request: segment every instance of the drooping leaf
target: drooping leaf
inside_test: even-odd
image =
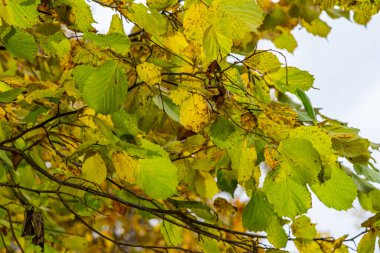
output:
[[[138,171],[138,160],[137,160],[130,156],[124,151],[116,151],[112,153],[112,162],[114,166],[116,174],[122,180],[130,184],[135,184],[136,182],[136,178]]]
[[[233,44],[231,39],[221,32],[217,30],[212,26],[210,26],[210,27],[206,29],[203,39],[203,47],[204,53],[206,56],[206,58],[211,60],[216,59],[220,57],[225,57],[231,50],[232,44]]]
[[[283,248],[286,246],[288,239],[288,237],[285,231],[281,225],[279,220],[277,219],[271,219],[269,222],[267,229],[268,239],[269,242],[274,246],[278,248]]]
[[[306,187],[299,184],[288,177],[287,177],[285,173],[279,169],[274,170],[269,172],[265,179],[264,186],[264,191],[266,194],[270,203],[274,206],[274,209],[278,215],[293,218],[297,215],[305,213],[311,206],[311,197]]]
[[[323,183],[318,183],[311,185],[311,188],[318,198],[327,206],[333,208],[337,210],[346,210],[351,207],[353,202],[357,195],[357,188],[355,184],[353,179],[349,176],[337,165],[332,165],[332,170],[330,179]]]
[[[242,219],[244,227],[252,231],[267,231],[269,224],[272,219],[278,219],[273,209],[273,206],[269,203],[266,194],[260,190],[256,190],[253,194],[250,200],[247,205],[243,210]]]
[[[375,244],[376,240],[377,232],[372,230],[368,232],[363,236],[358,245],[358,253],[371,253],[375,252]]]
[[[332,28],[326,24],[327,23],[319,19],[315,19],[309,23],[303,20],[301,23],[302,23],[302,27],[303,25],[309,33],[322,37],[327,37],[327,36]]]
[[[139,162],[137,172],[137,184],[143,189],[145,193],[154,198],[163,199],[170,197],[177,192],[178,178],[177,169],[168,158],[162,157],[154,157],[156,158],[140,159]]]
[[[116,111],[122,106],[125,101],[128,87],[127,79],[125,75],[124,70],[119,66],[117,62],[113,61],[108,61],[94,71],[90,74],[86,80],[83,91],[83,96],[87,104],[97,112],[104,114],[108,114],[112,113]]]
[[[99,184],[103,183],[105,181],[107,174],[107,169],[104,161],[101,156],[97,153],[95,155],[91,156],[85,160],[82,166],[82,178],[94,183]]]
[[[378,183],[380,183],[380,172],[375,168],[371,167],[367,165],[361,164],[354,164],[354,169],[357,174],[365,176],[366,179],[373,182]]]
[[[283,31],[280,36],[277,37],[273,42],[277,48],[284,49],[285,49],[291,53],[293,53],[293,52],[297,46],[297,42],[294,37],[290,32],[283,30]]]
[[[107,34],[120,33],[118,34],[126,35],[124,29],[123,23],[122,20],[118,14],[114,14],[112,17],[110,26],[108,31]]]
[[[309,98],[304,91],[300,90],[301,89],[296,89],[296,94],[297,96],[301,101],[308,115],[313,121],[315,123],[317,122],[315,113],[313,107]]]
[[[194,183],[196,190],[200,196],[210,199],[212,199],[214,195],[218,193],[218,188],[215,179],[207,172],[198,172],[196,177]]]

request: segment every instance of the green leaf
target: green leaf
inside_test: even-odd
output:
[[[24,122],[33,123],[35,123],[40,115],[46,112],[48,112],[50,108],[42,107],[39,106],[29,112],[23,119]]]
[[[215,0],[212,4],[217,4],[217,2],[220,2],[220,7],[219,5],[220,10],[225,12],[231,20],[237,22],[234,24],[227,24],[232,27],[236,25],[240,26],[242,29],[245,25],[250,31],[256,31],[263,22],[263,11],[255,1],[247,0],[218,0],[220,1]]]
[[[112,114],[111,117],[114,124],[114,129],[119,136],[124,135],[126,134],[134,136],[139,132],[137,118],[136,116],[128,113],[124,110],[119,110]]]
[[[91,73],[87,79],[86,79],[83,91],[83,96],[87,104],[97,112],[104,114],[108,114],[112,113],[116,111],[124,104],[126,97],[128,86],[127,79],[124,70],[119,66],[117,62],[113,61],[108,61]]]
[[[283,93],[287,91],[296,94],[297,89],[304,91],[306,91],[312,87],[314,81],[314,77],[306,71],[301,70],[295,67],[283,67],[278,71],[265,76],[265,80],[276,87],[279,91],[283,92]]]
[[[238,180],[236,178],[235,172],[234,172],[231,170],[223,170],[221,169],[217,171],[217,185],[220,190],[225,191],[229,193],[233,196],[238,184]]]
[[[7,24],[12,25],[16,27],[23,28],[29,28],[38,23],[39,21],[37,7],[40,1],[34,0],[5,0],[0,2],[0,16]]]
[[[374,212],[380,211],[380,190],[374,188],[368,192],[359,191],[358,194],[358,199],[360,203],[363,208],[364,209],[369,211]],[[373,187],[372,184],[371,187]]]
[[[282,169],[289,171],[291,178],[295,181],[301,184],[312,184],[318,182],[318,175],[321,170],[321,163],[319,154],[317,150],[313,146],[311,142],[307,140],[299,138],[290,138],[280,143],[278,150],[280,154],[280,158],[281,164]]]
[[[82,251],[86,249],[88,244],[88,242],[86,238],[82,236],[69,235],[63,234],[62,237],[62,246],[66,248],[65,249],[69,250],[78,251]]]
[[[273,42],[277,48],[281,49],[285,49],[291,53],[293,53],[294,50],[297,46],[297,42],[294,37],[290,32],[283,30],[282,34],[273,40]]]
[[[177,192],[178,178],[177,172],[177,168],[173,165],[169,158],[163,157],[157,157],[149,159],[139,159],[139,166],[137,172],[137,181],[138,185],[142,188],[145,193],[154,198],[163,199],[169,198]]]
[[[179,123],[179,107],[175,104],[173,103],[171,99],[165,96],[162,96],[158,94],[157,95],[153,97],[153,101],[156,106],[160,109],[164,111],[172,120]]]
[[[269,224],[272,219],[277,220],[277,216],[274,211],[272,206],[269,202],[265,193],[260,190],[256,190],[253,194],[250,200],[243,210],[242,217],[243,226],[247,229],[251,231],[267,231]]]
[[[289,178],[284,172],[279,169],[271,170],[266,177],[264,184],[264,191],[266,194],[270,203],[274,205],[274,209],[279,216],[285,216],[293,218],[297,215],[305,213],[311,206],[311,197],[306,187],[299,184]]]
[[[163,221],[161,228],[161,233],[163,236],[167,244],[167,245],[174,246],[178,246],[182,244],[183,240],[183,230],[185,230],[181,227],[176,225],[169,222]]]
[[[207,28],[204,34],[203,43],[203,47],[204,55],[205,53],[207,59],[212,60],[219,58],[219,57],[223,58],[224,57],[229,53],[230,53],[231,49],[233,43],[231,39],[221,32],[217,31],[213,26],[209,26],[211,27]]]
[[[220,253],[220,249],[217,242],[214,240],[208,237],[202,237],[202,239],[199,243],[200,247],[202,248],[202,252],[205,253]]]
[[[370,157],[369,149],[370,143],[368,140],[357,135],[353,135],[353,136],[345,138],[332,138],[332,145],[333,149],[337,151],[339,155],[347,158],[351,161],[357,163],[367,163]]]
[[[18,28],[11,27],[7,27],[1,34],[1,38],[3,43],[5,47],[10,53],[16,57],[20,57],[30,61],[33,61],[37,53],[38,49],[37,44],[33,36],[29,33],[25,31]]]
[[[84,87],[87,79],[89,78],[92,73],[96,71],[96,68],[92,66],[86,65],[78,65],[73,69],[72,74],[74,78],[76,84],[79,91],[83,92]]]
[[[354,169],[357,174],[365,176],[366,179],[373,182],[378,183],[380,183],[380,172],[375,168],[371,166],[371,167],[367,165],[361,164],[354,164]]]
[[[269,222],[267,230],[268,240],[272,245],[278,248],[283,248],[286,246],[288,239],[288,237],[286,233],[281,225],[279,220],[277,218],[275,219],[271,219]]]
[[[74,28],[80,30],[78,31],[86,32],[90,30],[93,30],[92,23],[94,23],[95,22],[92,16],[92,13],[90,7],[86,2],[85,0],[60,0],[59,2],[60,4],[64,4],[69,6],[71,6],[64,9],[69,10],[68,13],[63,13],[64,16],[63,19],[67,23],[74,26]]]
[[[3,92],[0,93],[0,102],[3,103],[10,103],[17,98],[17,96],[23,92],[25,90],[22,88],[16,88]]]
[[[112,17],[110,27],[107,33],[107,34],[118,33],[124,35],[126,35],[124,29],[122,20],[118,14],[114,14]]]
[[[308,239],[311,240],[316,236],[317,232],[315,226],[316,224],[311,223],[310,218],[304,215],[297,217],[293,222],[291,226],[292,232],[295,237],[298,238]]]
[[[61,97],[61,96],[64,91],[62,88],[60,89],[55,89],[57,90],[50,89],[36,90],[32,92],[27,96],[26,95],[25,101],[30,104],[34,101],[37,100],[44,98],[53,98],[53,97],[57,98]]]
[[[123,56],[128,54],[130,48],[131,42],[128,36],[118,33],[113,33],[105,35],[101,34],[97,34],[89,32],[85,32],[83,37],[87,40],[91,41],[97,46],[103,49],[111,50]]]
[[[362,238],[359,243],[357,252],[360,253],[371,253],[375,252],[375,245],[377,233],[376,231],[371,230],[365,234]]]
[[[308,115],[313,121],[315,124],[317,121],[315,114],[314,109],[309,98],[304,91],[301,90],[297,88],[296,90],[296,94],[297,96],[301,101]]]
[[[227,140],[230,135],[235,131],[235,127],[234,126],[231,122],[226,119],[222,117],[220,117],[211,125],[209,133],[211,140],[220,148],[227,148],[228,144]]]
[[[162,15],[157,11],[153,9],[150,9],[144,5],[142,3],[138,4],[133,3],[130,12],[128,12],[128,18],[132,20],[135,23],[141,28],[145,29],[148,32],[152,34],[161,35],[165,33],[167,29],[166,24],[166,20],[163,15]]]
[[[107,174],[107,169],[104,161],[100,155],[99,154],[95,154],[85,160],[82,166],[82,178],[94,183],[99,184],[103,183],[105,181]]]
[[[353,179],[349,176],[336,164],[332,165],[332,169],[331,178],[325,182],[321,184],[318,183],[311,185],[311,188],[318,198],[327,206],[333,208],[337,210],[346,210],[352,207],[352,203],[357,195],[357,188],[355,183]]]
[[[302,26],[305,27],[308,32],[314,35],[316,35],[322,37],[327,37],[331,29],[331,27],[326,24],[327,23],[319,19],[315,19],[309,23],[303,20],[301,22]]]

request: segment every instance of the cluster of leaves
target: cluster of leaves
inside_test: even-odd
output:
[[[256,51],[256,44],[261,39],[269,39],[278,47],[292,52],[297,44],[291,32],[298,24],[314,35],[326,37],[330,30],[329,26],[319,18],[323,12],[334,18],[353,16],[356,23],[366,24],[380,8],[379,1],[331,0],[290,0],[277,2],[245,0],[148,0],[146,5],[129,0],[92,0],[116,11],[107,34],[96,34],[91,11],[85,0],[1,0],[0,5],[0,188],[0,247],[8,252],[32,252],[40,247],[47,252],[90,252],[102,248],[104,252],[282,252],[290,239],[301,252],[348,252],[348,244],[358,237],[336,239],[319,234],[305,213],[310,209],[312,191],[326,206],[339,210],[348,210],[357,197],[364,209],[374,212],[374,216],[363,223],[364,235],[358,246],[359,252],[373,252],[380,227],[380,192],[371,182],[380,183],[380,172],[372,165],[370,151],[380,147],[359,136],[358,130],[324,116],[313,107],[305,92],[313,87],[314,77],[307,72],[287,65],[281,54],[272,50]],[[234,193],[239,185],[250,197],[249,203],[241,203]],[[124,32],[123,19],[135,24],[131,33]],[[352,164],[352,169],[338,163],[338,157],[345,158]],[[214,197],[219,192],[225,192],[225,197]],[[291,229],[291,236],[283,228]]]

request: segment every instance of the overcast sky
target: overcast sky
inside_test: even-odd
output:
[[[325,115],[346,122],[351,126],[361,129],[361,135],[380,144],[380,95],[380,15],[376,15],[366,27],[358,25],[345,19],[339,19],[333,20],[325,15],[321,18],[330,25],[332,29],[327,39],[316,37],[307,33],[304,29],[295,29],[293,33],[299,45],[293,55],[283,51],[287,57],[288,64],[310,72],[315,78],[314,87],[319,88],[308,92],[310,98],[314,107],[320,107]],[[360,224],[370,213],[362,211],[357,202],[354,208],[344,212],[339,212],[326,207],[313,196],[313,208],[307,213],[317,225],[318,232],[329,232],[333,236],[338,237],[348,233],[352,235],[361,231]],[[100,7],[93,4],[94,19],[99,23],[93,26],[101,32],[106,32],[113,12]],[[260,49],[276,49],[271,42],[265,41],[260,43]],[[378,153],[373,155],[379,160],[377,167],[380,168],[380,155]]]

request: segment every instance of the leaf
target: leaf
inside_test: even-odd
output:
[[[82,178],[83,178],[89,181],[100,185],[101,184],[105,181],[107,174],[107,169],[104,161],[101,156],[97,153],[96,154],[90,157],[85,160],[82,166]]]
[[[137,173],[137,184],[142,188],[145,193],[154,198],[160,199],[164,199],[168,198],[177,193],[178,177],[177,173],[177,169],[168,158],[164,157],[154,157],[156,158],[144,159],[140,159],[139,161]]]
[[[376,183],[380,183],[380,173],[378,170],[367,165],[361,164],[354,164],[354,169],[357,174],[365,176],[365,178],[369,181],[375,182]]]
[[[358,249],[357,252],[360,253],[371,253],[375,252],[375,245],[377,233],[376,231],[371,230],[365,234],[360,241],[358,245]]]
[[[231,122],[226,119],[222,117],[218,117],[216,121],[213,122],[210,128],[209,133],[211,140],[220,148],[227,148],[228,146],[228,141],[227,141],[230,135],[235,131],[235,127],[234,126]]]
[[[293,180],[301,184],[312,184],[318,182],[318,175],[322,169],[321,164],[320,157],[318,152],[313,146],[310,141],[304,139],[298,138],[290,138],[281,142],[278,148],[278,152],[281,154],[280,157],[281,165],[282,169],[286,169],[289,173],[292,179]]]
[[[232,43],[233,45],[232,40],[219,31],[214,29],[212,25],[210,27],[206,29],[203,39],[203,51],[207,59],[213,60],[216,59],[220,57],[224,57],[231,51]]]
[[[280,223],[278,219],[271,219],[269,222],[267,230],[268,240],[272,245],[278,248],[283,248],[286,246],[288,239],[288,237],[286,233]]]
[[[22,88],[16,88],[3,92],[0,93],[0,102],[3,103],[10,103],[17,98],[17,96],[23,92],[25,90]]]
[[[299,239],[297,238],[294,242],[295,245],[299,252],[315,253],[324,253],[320,248],[320,247],[316,241],[304,239]]]
[[[153,86],[161,83],[161,68],[151,63],[145,62],[144,63],[137,65],[136,70],[141,80],[149,85]]]
[[[95,22],[92,16],[92,11],[91,13],[90,7],[86,2],[85,0],[61,0],[58,2],[66,5],[70,7],[64,9],[69,10],[68,13],[64,13],[64,17],[63,19],[69,21],[65,23],[67,23],[74,26],[77,30],[84,32],[88,31],[93,30],[92,23],[94,23]]]
[[[217,185],[220,190],[225,191],[229,193],[233,196],[238,184],[238,180],[237,180],[234,172],[230,170],[218,170],[217,173]]]
[[[84,87],[87,79],[89,78],[92,73],[96,71],[96,68],[92,66],[86,65],[78,65],[72,70],[72,74],[74,78],[76,84],[79,91],[83,92]]]
[[[296,94],[297,96],[301,101],[308,115],[313,121],[314,125],[317,121],[315,114],[314,109],[312,106],[311,102],[309,98],[306,94],[306,93],[299,89],[296,89]]]
[[[310,218],[304,215],[297,217],[293,222],[291,226],[292,231],[293,235],[297,238],[298,238],[313,240],[317,233],[315,226],[316,224],[311,223]]]
[[[130,49],[131,42],[128,36],[118,33],[113,33],[105,35],[101,34],[97,34],[89,32],[85,32],[84,34],[84,38],[94,43],[94,44],[102,49],[111,50],[123,56],[127,55]]]
[[[353,135],[352,137],[332,138],[332,143],[333,149],[337,151],[339,155],[344,157],[349,158],[349,160],[354,162],[357,163],[367,163],[370,157],[369,149],[370,143],[367,139],[359,137],[358,135]]]
[[[153,9],[151,9],[142,4],[143,3],[138,4],[132,3],[132,5],[131,9],[128,13],[128,18],[135,23],[141,28],[145,29],[148,32],[152,34],[161,35],[165,33],[167,29],[166,24],[166,20],[163,15],[162,15],[157,11]]]
[[[274,207],[274,209],[279,216],[286,216],[293,219],[297,215],[305,213],[311,206],[311,197],[306,187],[299,184],[287,177],[286,174],[278,169],[269,172],[265,179],[264,184],[264,191],[267,196],[269,201]]]
[[[179,122],[179,107],[171,101],[168,97],[157,94],[157,95],[153,97],[153,101],[156,106],[160,109],[164,111],[170,118],[176,122]]]
[[[116,33],[124,35],[126,35],[124,29],[122,20],[118,14],[113,14],[112,17],[110,26],[108,31],[107,34],[111,34]]]
[[[260,169],[256,167],[257,155],[256,150],[253,144],[249,142],[248,137],[241,140],[237,137],[231,139],[231,141],[227,150],[231,160],[231,165],[233,170],[238,176],[238,182],[241,183],[248,180],[253,174],[255,177],[255,181],[258,182],[260,177]]]
[[[214,240],[208,237],[203,237],[203,239],[199,244],[201,248],[203,253],[220,253],[220,249],[217,242]]]
[[[357,195],[357,188],[354,180],[335,164],[336,165],[332,165],[332,171],[330,179],[323,183],[318,183],[311,185],[311,188],[318,198],[327,206],[333,208],[337,210],[346,210],[352,207],[352,203],[355,199]]]
[[[281,49],[285,49],[291,53],[293,53],[294,50],[297,46],[297,42],[292,34],[288,31],[283,30],[280,36],[279,36],[273,40],[273,42],[277,48]]]
[[[314,77],[306,71],[301,70],[295,67],[283,67],[278,71],[265,76],[265,80],[276,87],[279,91],[284,92],[288,91],[296,95],[297,88],[303,91],[306,91],[312,87],[314,81]]]
[[[29,28],[38,23],[39,21],[37,7],[39,2],[35,0],[28,0],[30,1],[22,0],[5,0],[0,2],[0,17],[8,24],[16,27],[23,28]]]
[[[146,2],[149,8],[160,10],[170,7],[177,3],[177,0],[147,0]]]
[[[183,233],[184,229],[181,227],[176,225],[169,222],[163,221],[161,228],[161,233],[163,236],[167,244],[167,245],[174,246],[178,246],[182,244],[184,238],[183,237]]]
[[[322,37],[327,37],[330,31],[331,31],[331,27],[326,24],[327,23],[319,19],[315,19],[309,23],[303,20],[301,22],[302,26],[304,26],[309,33]]]
[[[180,119],[179,117],[180,122],[185,128],[193,131],[196,133],[200,132],[210,121],[210,115],[208,101],[200,95],[196,94],[192,94],[192,95],[184,100],[180,107]]]
[[[138,160],[137,160],[130,156],[124,151],[116,151],[112,153],[112,162],[114,166],[116,174],[122,180],[130,184],[135,184],[136,182],[136,176],[138,172]]]
[[[1,34],[1,39],[7,51],[16,57],[20,57],[25,59],[29,61],[33,61],[37,53],[38,48],[35,40],[33,36],[29,33],[25,31],[18,28],[11,27],[7,27]]]
[[[260,190],[256,190],[252,195],[250,200],[243,210],[242,217],[242,221],[245,228],[251,231],[267,231],[269,224],[272,219],[277,220],[277,216],[274,211],[272,206],[269,202],[265,193]]]
[[[214,0],[211,5],[217,5],[222,13],[227,17],[226,21],[230,22],[226,28],[227,29],[235,30],[235,32],[240,32],[239,29],[243,30],[245,29],[255,32],[263,22],[263,11],[255,1],[249,0]],[[218,20],[219,23],[222,20]]]
[[[332,148],[332,143],[331,138],[324,129],[317,126],[302,126],[294,129],[290,132],[289,137],[294,138],[302,138],[307,140],[311,142],[314,148],[319,152],[323,166],[327,166],[329,164],[333,164],[336,162],[337,158]]]
[[[207,172],[198,172],[194,182],[195,188],[198,194],[203,197],[205,198],[212,199],[216,193],[217,194],[219,191],[215,179]]]
[[[112,113],[116,111],[124,104],[128,87],[127,79],[123,69],[119,66],[117,62],[113,61],[108,61],[95,70],[97,71],[92,72],[86,80],[83,91],[83,96],[87,104],[97,112],[104,114],[108,114]]]
[[[121,110],[114,112],[111,116],[114,127],[114,129],[118,135],[130,135],[134,136],[139,132],[138,125],[138,120],[136,116],[128,113],[124,110]]]
[[[26,96],[25,101],[30,104],[34,101],[44,98],[50,98],[54,97],[59,98],[62,94],[64,90],[62,89],[39,89],[41,90],[36,90],[32,92],[28,95]]]
[[[248,58],[247,57],[245,62],[248,66],[264,74],[275,72],[279,70],[281,66],[281,62],[279,61],[278,57],[271,52],[265,51],[258,51],[254,53],[252,57]]]

